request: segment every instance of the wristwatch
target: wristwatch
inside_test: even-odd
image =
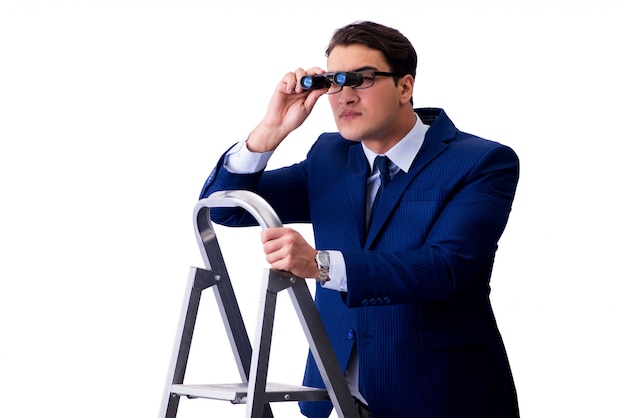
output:
[[[326,282],[330,280],[329,276],[330,262],[330,256],[328,251],[318,251],[316,255],[316,261],[318,265],[319,271],[318,275],[316,280],[320,282]]]

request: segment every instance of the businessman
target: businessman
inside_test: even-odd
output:
[[[216,190],[241,189],[252,190],[268,200],[284,223],[311,222],[316,242],[311,244],[289,227],[265,229],[260,236],[270,266],[304,278],[318,279],[315,301],[361,415],[374,418],[437,417],[509,418],[519,416],[516,393],[505,349],[490,303],[490,279],[497,243],[507,223],[518,179],[519,163],[516,154],[508,147],[458,130],[442,109],[412,107],[417,56],[409,40],[396,30],[373,22],[357,22],[336,30],[326,51],[327,68],[298,69],[283,76],[272,96],[265,116],[247,138],[226,151],[205,184],[200,197],[206,197]],[[271,153],[307,118],[322,95],[329,99],[338,132],[321,134],[302,162],[275,170],[264,170]],[[249,225],[255,222],[241,209],[212,209],[213,220],[228,225]],[[332,409],[331,402],[301,403],[301,412],[308,417],[328,417]],[[304,375],[304,385],[323,387],[323,382],[310,355]]]

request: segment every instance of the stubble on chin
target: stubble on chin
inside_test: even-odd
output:
[[[345,126],[345,123],[341,123],[341,120],[337,124],[338,131],[343,138],[347,140],[357,142],[361,142],[363,137],[362,131],[358,129],[354,126]]]

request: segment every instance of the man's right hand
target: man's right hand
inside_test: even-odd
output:
[[[271,99],[264,119],[256,126],[249,136],[247,142],[248,149],[253,152],[266,152],[275,150],[278,146],[290,133],[301,125],[310,114],[317,100],[325,93],[324,89],[306,91],[302,87],[299,80],[306,75],[321,74],[325,71],[317,66],[306,71],[300,68],[285,75],[277,86]]]

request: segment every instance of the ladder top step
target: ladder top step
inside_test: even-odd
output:
[[[247,394],[248,386],[244,383],[236,383],[232,384],[175,384],[171,386],[171,393],[192,398],[202,398],[220,400],[226,400],[236,404],[245,404],[247,400]],[[315,401],[330,400],[328,393],[325,389],[274,383],[267,382],[264,402],[299,401]]]

